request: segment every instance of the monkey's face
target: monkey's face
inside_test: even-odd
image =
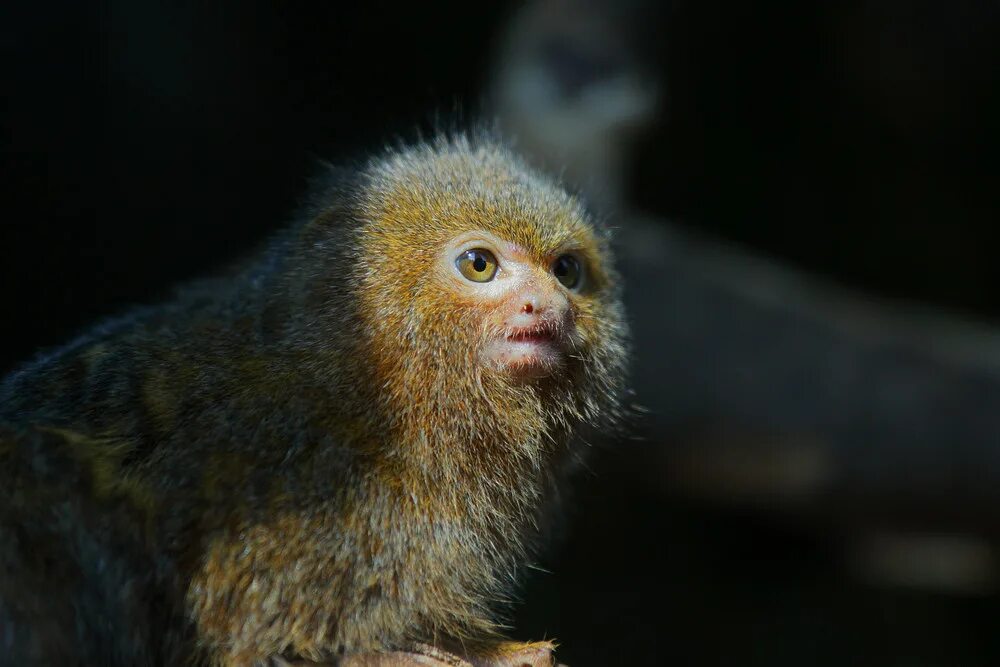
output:
[[[608,407],[620,390],[625,362],[625,326],[608,244],[576,200],[499,149],[443,146],[402,155],[380,166],[369,181],[356,216],[365,221],[358,233],[358,262],[354,272],[362,325],[357,340],[382,397],[403,413],[417,406],[450,407],[457,416],[486,407],[494,413],[545,410],[549,421],[563,423],[574,417],[590,421],[614,411]]]
[[[582,344],[576,322],[579,309],[573,301],[583,298],[587,275],[586,262],[581,249],[569,244],[539,254],[484,230],[477,230],[458,235],[444,244],[437,258],[435,280],[441,283],[445,290],[454,294],[453,302],[473,306],[479,314],[466,319],[465,326],[478,328],[481,334],[475,351],[477,363],[488,369],[504,373],[514,379],[529,379],[550,375],[563,369],[569,356]]]

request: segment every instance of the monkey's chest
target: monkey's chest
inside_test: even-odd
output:
[[[256,643],[262,636],[275,645],[288,644],[334,650],[340,645],[357,648],[380,648],[426,632],[465,633],[477,626],[487,627],[488,599],[496,599],[501,591],[499,572],[507,571],[520,546],[498,542],[503,535],[494,526],[478,525],[459,507],[440,509],[411,500],[410,505],[385,500],[335,512],[294,513],[218,537],[209,546],[188,590],[188,605],[201,635],[219,641]]]

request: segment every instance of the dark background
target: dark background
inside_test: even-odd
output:
[[[513,7],[500,3],[332,3],[113,1],[9,3],[0,13],[3,81],[0,289],[4,315],[0,373],[98,318],[163,296],[171,284],[210,270],[252,248],[291,214],[317,159],[349,158],[457,112],[474,117],[482,101],[497,34]],[[916,301],[993,323],[1000,319],[998,164],[1000,131],[1000,6],[996,2],[780,3],[693,2],[650,8],[655,35],[652,57],[665,89],[665,110],[640,146],[630,196],[641,209],[761,251],[863,291]],[[867,586],[844,574],[834,526],[805,531],[793,520],[750,516],[630,489],[627,449],[599,452],[593,478],[584,482],[564,540],[545,559],[551,573],[532,576],[518,618],[519,636],[558,636],[569,664],[842,664],[913,665],[990,664],[1000,656],[997,597],[938,594]]]

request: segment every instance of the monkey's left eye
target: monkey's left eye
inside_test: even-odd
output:
[[[574,289],[578,287],[581,280],[582,272],[579,260],[575,256],[568,254],[564,254],[557,258],[552,265],[552,272],[560,282],[566,287],[570,289]]]
[[[483,249],[472,249],[464,252],[456,259],[456,266],[465,278],[475,282],[488,282],[495,277],[497,270],[497,260],[490,251]]]

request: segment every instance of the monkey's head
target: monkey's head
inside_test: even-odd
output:
[[[378,388],[378,400],[389,402],[391,415],[430,423],[436,429],[446,422],[454,435],[476,438],[484,427],[509,433],[513,426],[567,430],[575,421],[597,422],[616,415],[625,366],[625,331],[618,284],[605,234],[596,227],[577,200],[495,142],[459,137],[396,152],[369,164],[350,204],[358,226],[350,243],[353,260],[351,291],[356,297],[359,351]]]

